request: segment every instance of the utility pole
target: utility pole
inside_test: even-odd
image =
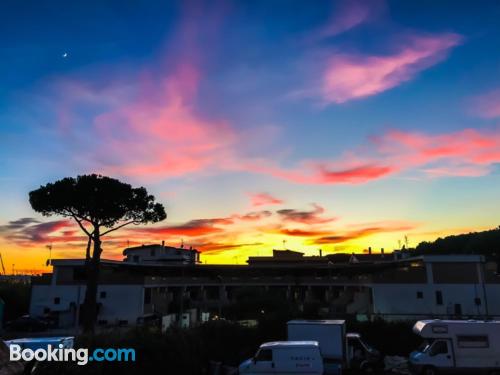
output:
[[[2,270],[2,274],[5,275],[6,273],[4,265],[3,260],[1,253],[0,254],[0,263]]]

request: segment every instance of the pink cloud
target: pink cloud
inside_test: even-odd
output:
[[[254,207],[266,206],[271,205],[278,205],[283,204],[283,200],[282,200],[264,192],[265,193],[248,193],[249,196],[251,201],[251,205]]]
[[[354,0],[350,1],[341,1],[330,18],[327,25],[325,26],[317,33],[317,37],[329,37],[337,35],[347,31],[367,21],[382,5],[380,1],[369,1],[371,2],[363,1]]]
[[[108,147],[118,155],[122,156],[119,165],[108,167],[111,172],[125,175],[159,177],[179,176],[216,167],[221,168],[230,166],[233,154],[233,144],[238,136],[225,121],[203,119],[195,110],[194,101],[200,73],[193,67],[186,64],[165,80],[161,89],[156,92],[146,92],[138,102],[131,103],[116,110],[99,116],[94,124],[108,141]],[[126,138],[118,138],[114,135],[120,131],[125,132]]]
[[[411,167],[424,167],[433,163],[441,163],[436,168],[445,168],[451,171],[456,169],[456,175],[474,175],[473,170],[480,171],[479,175],[487,173],[492,164],[500,162],[500,129],[490,130],[466,129],[450,133],[431,135],[415,132],[390,131],[383,136],[374,139],[379,153],[387,160],[395,158],[393,163],[401,169],[407,169]]]
[[[22,219],[10,221],[8,224],[0,226],[0,236],[4,238],[8,241],[23,246],[31,246],[43,244],[48,244],[54,242],[81,241],[84,237],[81,232],[76,231],[76,225],[73,221],[66,219],[57,220],[46,222],[41,222],[32,218],[22,218]]]
[[[397,172],[396,168],[390,165],[382,165],[376,160],[368,160],[360,162],[356,161],[340,160],[336,162],[315,160],[302,162],[298,167],[290,169],[286,169],[276,165],[271,165],[253,164],[248,167],[252,172],[266,174],[296,183],[301,184],[356,184],[363,183],[390,175]]]
[[[464,176],[481,176],[489,173],[493,165],[500,162],[500,128],[483,130],[475,129],[465,129],[453,132],[440,134],[428,134],[420,132],[407,132],[396,130],[389,131],[379,136],[372,137],[369,142],[357,148],[356,157],[349,153],[342,156],[336,160],[321,161],[317,160],[304,161],[294,168],[285,169],[277,165],[258,163],[249,165],[248,169],[254,172],[272,175],[278,178],[302,184],[360,184],[408,171],[417,171],[429,177]]]
[[[497,89],[471,99],[470,102],[470,108],[472,113],[480,117],[489,119],[492,118],[496,118],[500,117],[500,89]]]
[[[436,64],[446,58],[451,48],[459,44],[462,39],[459,35],[451,33],[431,36],[413,36],[406,40],[404,46],[398,47],[396,52],[390,55],[365,55],[341,53],[334,54],[329,57],[322,79],[322,86],[320,94],[325,103],[341,103],[374,95],[395,87],[414,78],[419,72]]]

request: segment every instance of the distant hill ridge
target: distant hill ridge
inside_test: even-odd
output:
[[[416,247],[415,252],[420,255],[421,254],[478,254],[490,257],[500,257],[500,226],[494,229],[478,232],[473,232],[465,234],[453,235],[438,239],[432,242],[422,242]]]

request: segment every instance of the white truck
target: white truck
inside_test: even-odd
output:
[[[262,344],[254,357],[243,362],[239,367],[239,374],[250,375],[323,375],[324,372],[323,363],[318,343],[314,341],[282,341],[280,342],[270,342]]]
[[[409,361],[410,370],[415,374],[433,375],[437,373],[481,373],[491,375],[500,375],[500,321],[451,320],[423,320],[417,322],[413,328],[414,333],[422,337],[425,341],[420,348],[410,354]]]
[[[325,370],[327,374],[339,374],[344,370],[360,370],[364,372],[374,372],[384,367],[383,358],[379,352],[364,342],[359,334],[355,333],[346,333],[346,325],[344,320],[292,320],[287,323],[288,340],[292,341],[299,340],[313,340],[318,342],[324,360]]]

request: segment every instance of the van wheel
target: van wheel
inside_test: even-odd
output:
[[[434,367],[428,366],[429,367],[425,367],[422,372],[422,375],[437,375],[438,372],[437,371]]]

